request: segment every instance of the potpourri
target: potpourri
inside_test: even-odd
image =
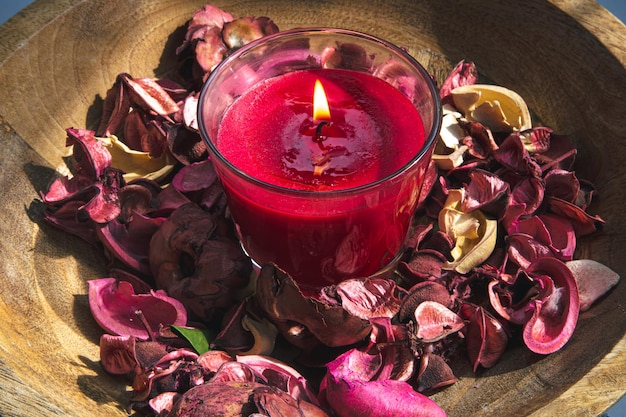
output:
[[[44,216],[49,222],[103,250],[110,262],[110,276],[89,281],[89,301],[95,320],[106,331],[100,342],[102,366],[108,373],[127,376],[132,387],[127,407],[149,415],[170,416],[444,416],[445,412],[425,395],[458,381],[448,362],[454,352],[465,352],[474,370],[495,365],[516,333],[533,353],[550,354],[564,347],[574,331],[579,313],[588,309],[620,280],[616,272],[592,260],[573,260],[577,239],[595,232],[605,222],[586,212],[594,193],[593,185],[576,177],[571,168],[577,151],[571,139],[543,126],[533,126],[529,111],[520,95],[503,87],[479,83],[475,64],[462,60],[439,87],[444,110],[442,132],[419,199],[419,208],[407,250],[392,277],[353,279],[323,289],[315,299],[302,294],[294,280],[273,264],[263,265],[258,276],[236,240],[223,191],[197,130],[196,111],[199,90],[210,72],[229,53],[252,40],[279,30],[269,17],[236,17],[209,4],[193,14],[183,43],[178,49],[180,80],[138,78],[120,73],[105,98],[101,123],[97,131],[67,128],[67,146],[73,147],[72,175],[56,179],[41,196],[46,206]],[[344,46],[334,51],[348,67],[360,54]],[[325,370],[323,378],[304,376],[314,368]]]

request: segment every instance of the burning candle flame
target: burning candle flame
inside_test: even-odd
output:
[[[318,123],[322,121],[330,121],[331,119],[329,106],[325,92],[323,87],[320,81],[316,80],[314,88],[313,105],[313,118],[315,123]]]

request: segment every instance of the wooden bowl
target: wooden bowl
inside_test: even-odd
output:
[[[98,343],[101,331],[91,317],[86,296],[86,280],[106,276],[106,261],[100,252],[43,222],[38,194],[64,166],[66,127],[96,128],[103,97],[120,71],[137,76],[166,76],[177,65],[172,57],[192,12],[203,5],[202,1],[39,0],[0,28],[0,134],[3,154],[0,178],[2,210],[0,253],[2,284],[0,299],[0,414],[4,416],[123,416],[127,395],[125,381],[106,374],[100,367]],[[576,174],[597,184],[599,197],[589,210],[607,220],[603,231],[580,242],[577,256],[599,260],[625,277],[626,223],[626,193],[621,188],[626,182],[626,27],[593,0],[566,0],[510,2],[485,0],[445,1],[394,0],[385,2],[337,1],[242,0],[214,2],[235,16],[268,15],[283,29],[301,26],[336,26],[368,32],[405,47],[440,79],[453,64],[464,58],[475,61],[483,77],[519,92],[544,124],[573,137],[579,147]],[[543,358],[520,348],[509,352],[497,366],[478,375],[461,369],[458,383],[433,396],[451,416],[599,415],[626,392],[626,284],[622,283],[601,302],[582,315],[572,340],[557,353]]]

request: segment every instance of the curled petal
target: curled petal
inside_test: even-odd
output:
[[[550,147],[550,138],[552,131],[552,129],[545,127],[537,127],[520,132],[519,131],[519,136],[527,151],[533,153],[542,153],[548,151]]]
[[[526,270],[534,279],[551,280],[554,284],[552,291],[534,301],[535,305],[535,310],[533,315],[525,325],[523,331],[523,338],[527,347],[535,353],[548,354],[557,351],[565,345],[573,333],[578,319],[579,309],[579,295],[576,281],[571,271],[563,262],[551,257],[546,257],[535,260]]]
[[[463,198],[462,205],[462,211],[467,213],[472,211],[478,209],[486,213],[490,213],[499,218],[503,216],[509,203],[510,193],[510,189],[508,184],[496,175],[487,171],[477,169],[470,172],[471,181],[465,189],[466,191]]]
[[[131,284],[124,281],[118,281],[114,278],[103,278],[89,281],[89,302],[91,311],[95,319],[103,329],[113,334],[123,336],[133,336],[141,340],[146,340],[154,335],[149,333],[148,326],[153,331],[157,331],[160,325],[186,325],[187,315],[185,310],[180,302],[166,295],[162,292],[152,292],[148,294],[135,294]]]
[[[534,214],[543,201],[545,192],[545,187],[542,180],[536,177],[525,177],[515,185],[512,191],[511,199],[513,204],[518,205],[524,205],[524,209],[523,214]]]
[[[533,159],[525,148],[519,136],[514,134],[507,137],[493,153],[495,160],[512,171],[523,176],[534,175],[541,175],[541,170],[538,164]]]
[[[134,100],[134,102],[146,110],[151,111],[163,117],[169,117],[170,114],[176,113],[179,109],[177,104],[156,80],[149,78],[134,78],[128,74],[123,73],[118,75],[118,79],[127,86]]]
[[[317,404],[316,396],[313,392],[306,378],[292,367],[277,359],[260,355],[249,355],[245,356],[237,356],[237,361],[250,367],[256,373],[266,380],[268,385],[278,388],[290,394],[293,398],[306,401]]]
[[[550,246],[556,257],[564,261],[568,261],[573,258],[576,247],[576,234],[573,226],[569,219],[559,216],[545,213],[539,216],[539,217],[545,225],[550,234],[551,246]]]
[[[546,174],[544,178],[545,184],[545,194],[551,196],[559,198],[572,203],[575,201],[580,191],[580,184],[576,176],[573,172],[559,169],[553,169]]]
[[[451,368],[441,356],[432,353],[428,353],[422,356],[421,361],[417,388],[419,392],[426,392],[451,385],[457,382],[458,378],[454,374]]]
[[[165,219],[163,218],[151,218],[135,213],[132,220],[128,223],[124,224],[116,220],[111,221],[95,230],[100,240],[110,252],[111,255],[122,262],[127,266],[143,274],[149,275],[151,272],[149,261],[149,246],[152,236],[159,228]]]
[[[491,254],[495,247],[497,239],[497,221],[486,218],[481,211],[475,210],[470,213],[461,212],[461,203],[463,199],[464,189],[450,191],[444,207],[439,214],[439,227],[455,241],[455,247],[452,251],[453,261],[446,264],[445,268],[454,270],[460,273],[465,274],[484,262]]]
[[[440,88],[440,96],[443,101],[451,101],[451,97],[449,97],[451,91],[460,86],[475,84],[478,80],[478,72],[476,66],[473,62],[463,60],[458,62],[442,84]]]
[[[99,139],[107,147],[112,157],[111,166],[119,169],[124,172],[123,176],[125,181],[128,182],[140,178],[144,178],[156,181],[160,181],[173,171],[175,164],[174,158],[167,152],[163,152],[159,158],[151,157],[149,153],[135,150],[130,148],[115,136],[112,135],[107,138]]]
[[[555,197],[548,197],[548,204],[551,211],[556,214],[564,216],[570,220],[578,237],[584,236],[595,232],[604,224],[604,220],[597,216],[592,216],[579,207],[574,204]]]
[[[111,155],[96,138],[94,131],[83,129],[66,128],[67,136],[66,146],[74,146],[73,152],[73,156],[77,163],[74,169],[76,176],[83,176],[93,180],[100,178],[111,163]]]

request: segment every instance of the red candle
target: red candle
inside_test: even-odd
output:
[[[216,68],[203,88],[199,101],[198,120],[200,129],[228,198],[228,202],[243,247],[258,265],[272,261],[290,274],[306,292],[350,278],[372,276],[389,267],[401,252],[417,202],[423,175],[427,168],[440,124],[441,108],[436,87],[428,73],[403,50],[372,36],[342,29],[312,28],[280,32],[247,45],[232,54]],[[323,86],[325,93],[314,94],[316,81]],[[321,107],[325,111],[314,113],[314,102]]]
[[[425,137],[420,115],[411,102],[387,82],[368,74],[343,70],[318,69],[292,72],[260,83],[237,99],[226,112],[218,129],[217,148],[225,158],[238,169],[255,179],[286,189],[310,192],[310,203],[288,193],[278,196],[269,194],[262,189],[251,191],[226,181],[225,185],[244,246],[253,259],[259,263],[274,261],[304,284],[315,287],[330,284],[345,278],[370,275],[378,271],[395,257],[405,240],[418,190],[416,177],[380,191],[368,203],[363,195],[350,193],[333,197],[326,205],[327,209],[321,208],[313,201],[328,197],[317,194],[333,191],[353,189],[382,180],[402,168],[423,148]],[[314,118],[313,96],[316,79],[325,87],[330,115]]]

